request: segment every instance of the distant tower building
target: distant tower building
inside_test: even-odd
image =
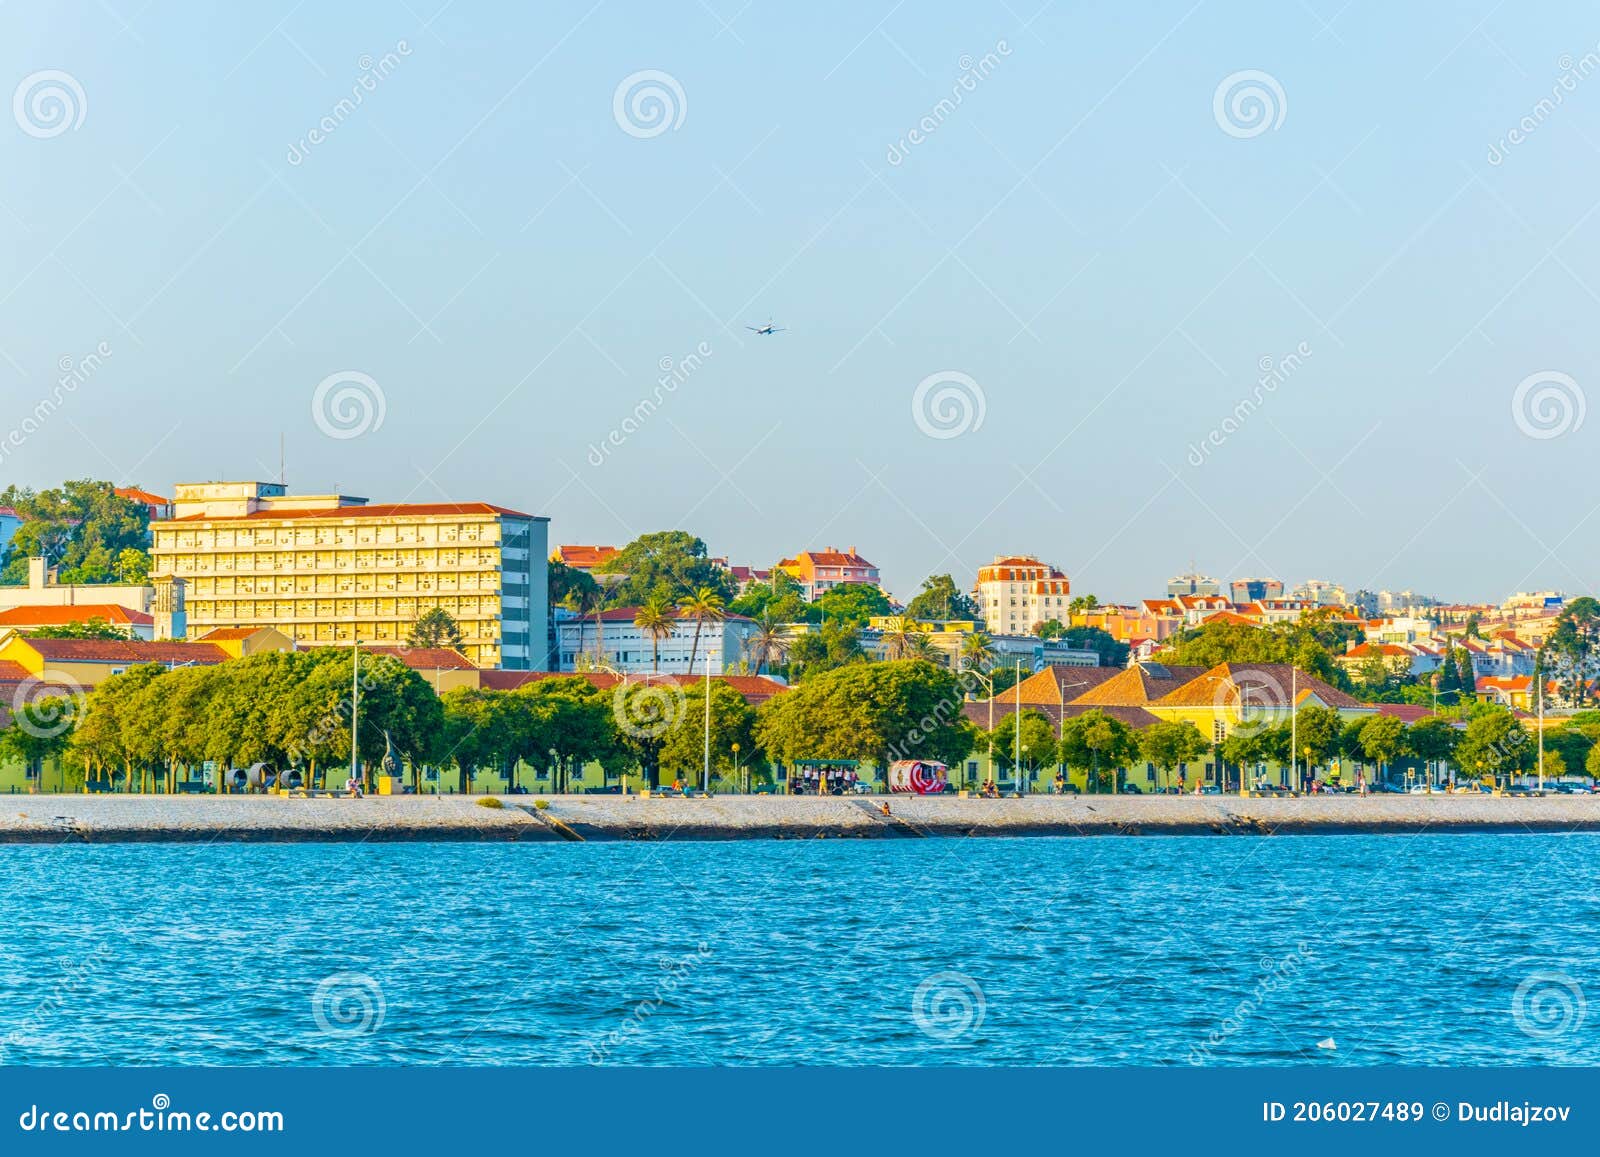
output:
[[[1282,597],[1285,585],[1279,580],[1267,578],[1243,578],[1233,580],[1230,584],[1230,599],[1236,606],[1267,599],[1277,599]]]
[[[1186,596],[1219,596],[1221,592],[1220,583],[1214,578],[1202,575],[1191,569],[1191,573],[1175,576],[1167,581],[1167,597]]]
[[[155,621],[154,632],[156,640],[185,640],[187,630],[185,596],[186,580],[168,576],[154,579],[154,591],[153,614]]]

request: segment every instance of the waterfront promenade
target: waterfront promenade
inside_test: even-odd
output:
[[[706,799],[599,796],[503,797],[503,808],[481,806],[475,797],[451,796],[306,799],[272,796],[19,795],[0,798],[0,843],[159,842],[564,841],[1179,835],[1253,836],[1391,832],[1543,832],[1600,831],[1600,795],[1517,798],[1443,794],[1431,796],[1328,796],[1250,799],[1213,796],[1044,796],[1000,800],[905,797],[728,796]]]

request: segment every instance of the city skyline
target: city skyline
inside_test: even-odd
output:
[[[1515,15],[1483,3],[1450,14],[1160,5],[1138,12],[841,11],[837,23],[772,11],[641,12],[619,21],[583,3],[489,19],[459,8],[216,14],[6,11],[0,70],[14,96],[0,148],[10,181],[0,231],[17,260],[0,312],[3,479],[39,487],[90,474],[166,492],[183,479],[278,478],[280,435],[295,490],[355,489],[379,501],[491,501],[551,517],[552,542],[624,542],[642,532],[683,527],[736,560],[765,563],[811,545],[860,543],[903,599],[930,573],[965,575],[1010,549],[1047,556],[1084,593],[1136,598],[1191,556],[1206,573],[1328,577],[1352,590],[1408,587],[1466,601],[1498,601],[1521,589],[1594,590],[1600,549],[1589,534],[1584,411],[1597,349],[1588,324],[1600,228],[1585,190],[1598,152],[1585,127],[1600,49],[1575,3]]]

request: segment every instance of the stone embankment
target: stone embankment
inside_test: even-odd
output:
[[[273,796],[14,795],[0,798],[0,843],[138,842],[590,841],[1138,835],[1271,835],[1405,832],[1545,832],[1600,831],[1600,796],[1506,797],[1443,794],[1244,799],[1235,797],[1049,796],[999,800],[901,797],[725,797],[695,799],[552,795],[538,808],[534,796],[501,796],[504,807],[484,807],[473,797],[450,796],[305,799]]]

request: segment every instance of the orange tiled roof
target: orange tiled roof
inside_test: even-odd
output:
[[[227,641],[235,641],[247,639],[264,630],[274,628],[259,627],[216,628],[207,632],[196,641],[206,642]]]
[[[136,487],[115,487],[112,492],[119,497],[146,505],[159,506],[170,505],[170,499],[152,493]]]
[[[0,660],[0,683],[22,682],[32,677],[29,671],[20,664],[9,660]]]
[[[144,663],[198,664],[205,665],[226,662],[229,656],[216,645],[200,642],[150,642],[135,640],[40,639],[30,637],[22,641],[49,662]]]
[[[261,510],[245,515],[214,515],[203,514],[188,515],[172,521],[200,522],[309,520],[314,519],[371,519],[375,518],[490,515],[529,518],[535,517],[511,509],[481,502],[416,504],[409,503],[343,506],[323,509],[281,510]]]
[[[556,548],[555,555],[556,559],[571,567],[585,570],[603,565],[620,553],[619,548],[601,545],[561,545]]]
[[[445,648],[417,648],[398,646],[375,645],[362,647],[363,653],[392,656],[399,659],[408,667],[414,670],[476,670],[475,665],[453,649]]]
[[[1313,694],[1331,708],[1358,708],[1363,706],[1352,697],[1306,672],[1297,672],[1288,664],[1222,663],[1157,700],[1156,705],[1164,707],[1204,707],[1230,704],[1242,698],[1259,707],[1289,706],[1291,686],[1297,691],[1300,699]]]
[[[96,619],[118,626],[150,626],[155,621],[151,615],[116,604],[76,604],[61,606],[41,606],[19,607],[0,612],[0,627],[52,626],[73,623],[86,623]]]
[[[1073,701],[1077,705],[1114,706],[1140,706],[1160,698],[1191,680],[1205,673],[1205,667],[1173,666],[1151,663],[1139,663],[1124,669]]]

